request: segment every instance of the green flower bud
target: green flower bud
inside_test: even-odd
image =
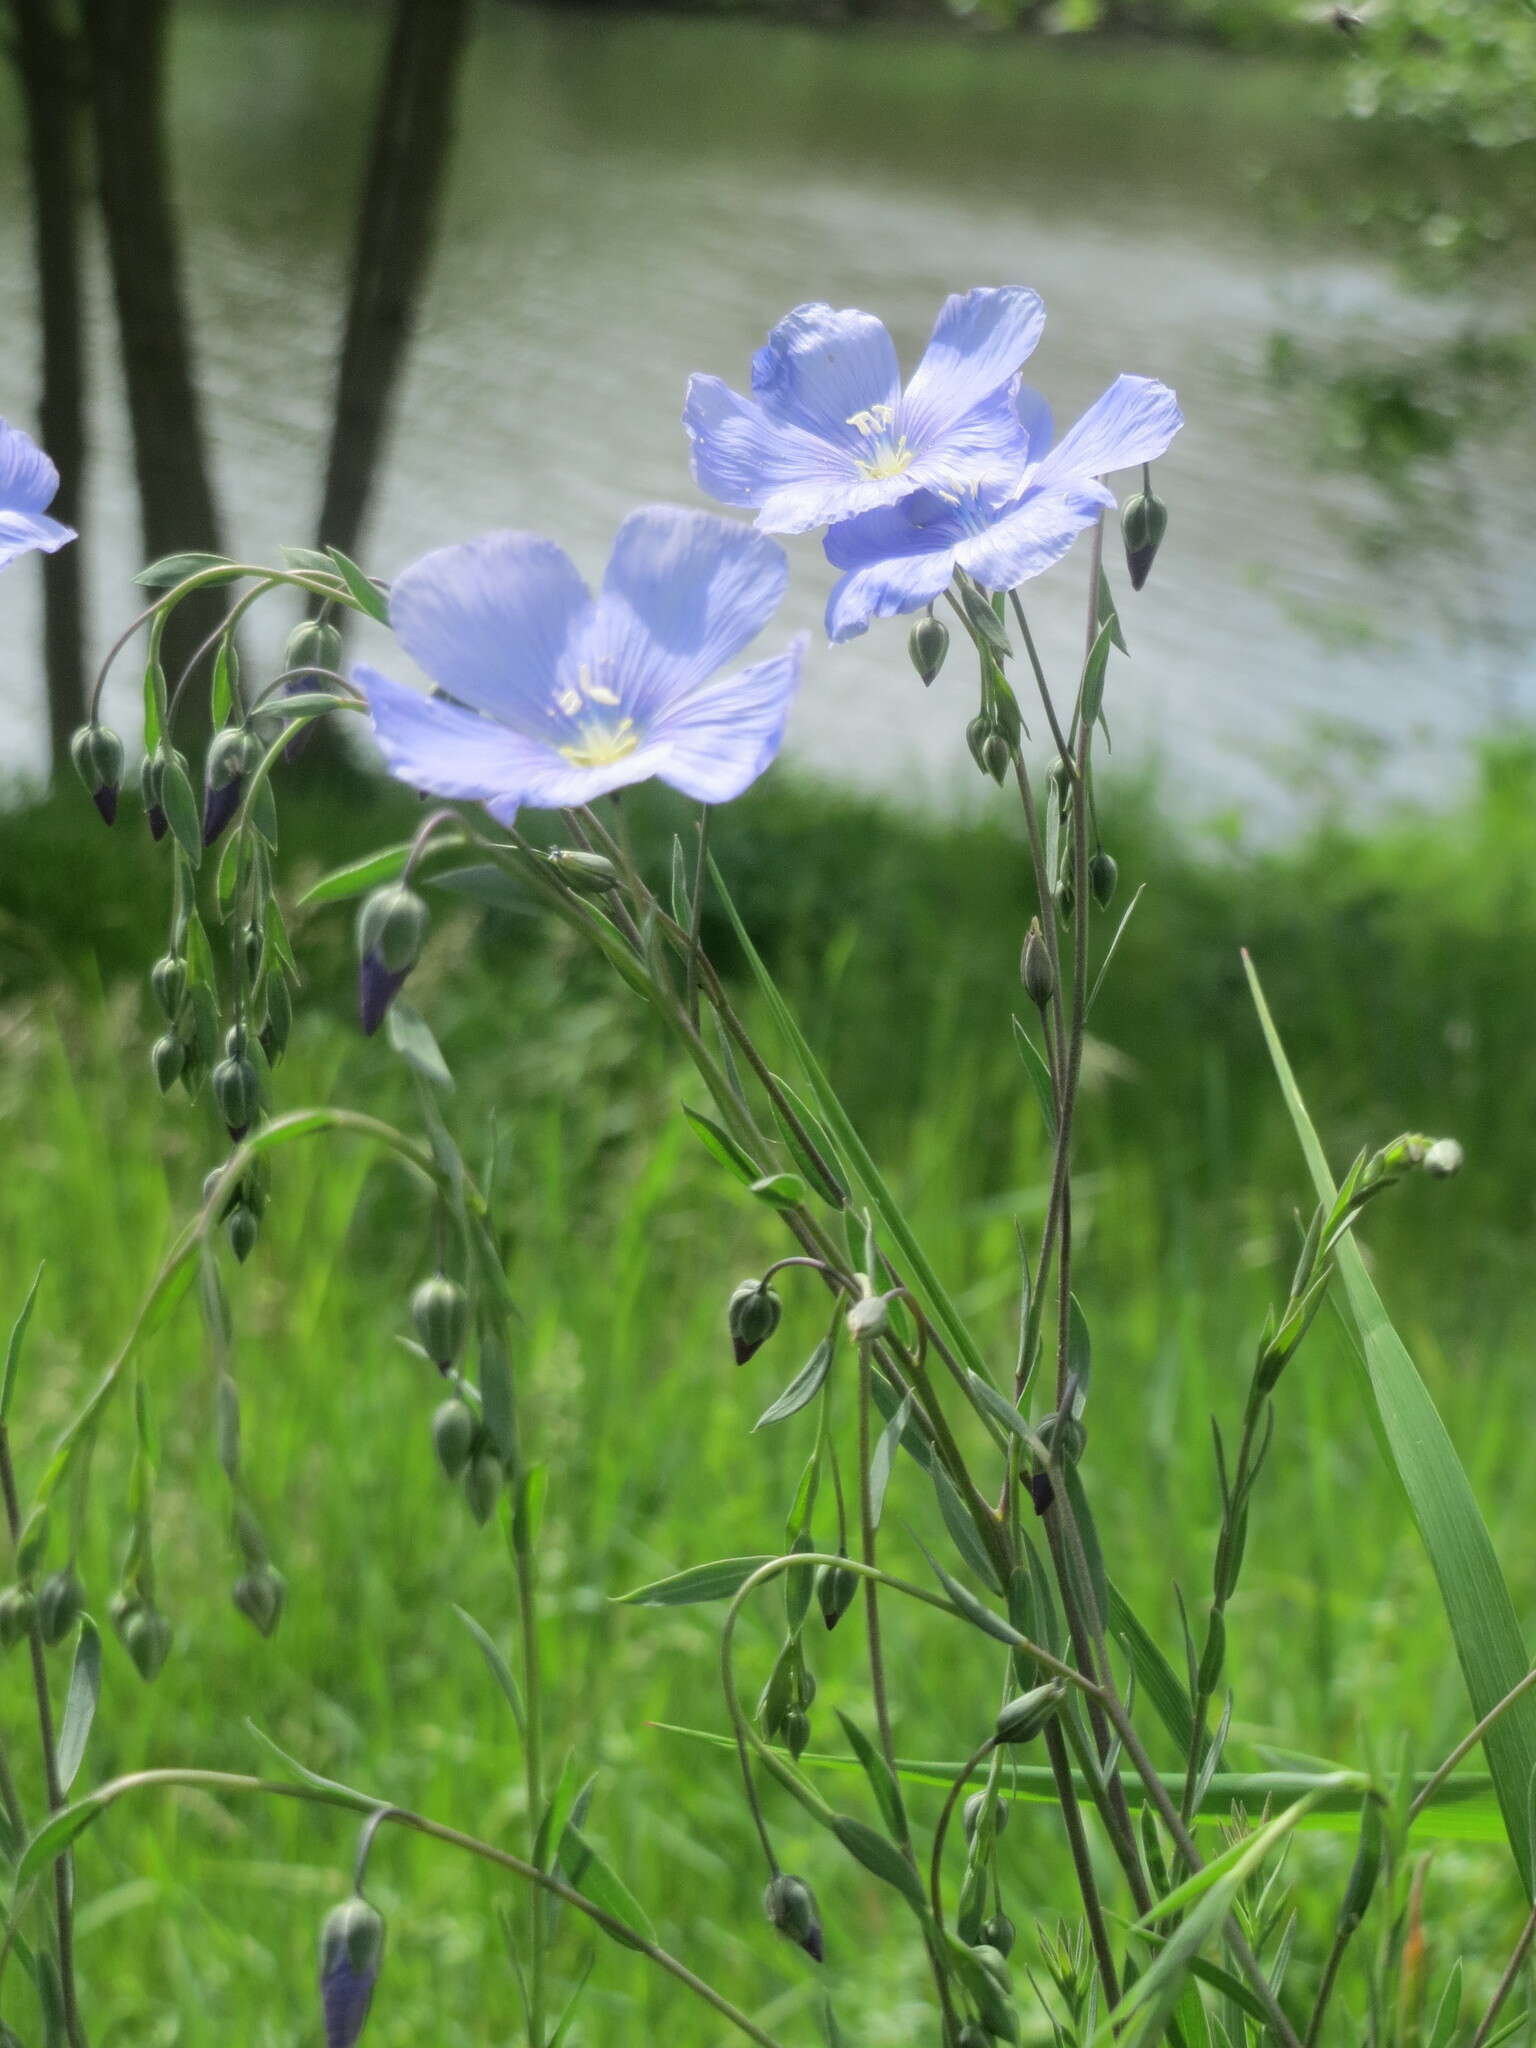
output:
[[[763,1895],[764,1912],[769,1922],[780,1934],[800,1947],[818,1963],[824,1960],[823,1933],[814,1896],[809,1886],[800,1878],[787,1873],[779,1873],[770,1882]]]
[[[1057,1464],[1065,1466],[1079,1463],[1086,1446],[1086,1427],[1079,1418],[1068,1416],[1063,1424],[1054,1413],[1043,1418],[1037,1433],[1041,1442],[1048,1450],[1053,1450]]]
[[[238,1263],[245,1264],[259,1239],[259,1219],[253,1209],[243,1201],[232,1207],[225,1221],[226,1238]]]
[[[260,1042],[270,1065],[275,1065],[286,1050],[291,1032],[293,1014],[291,994],[285,974],[276,970],[267,980],[265,1017],[260,1036]]]
[[[800,1709],[792,1709],[783,1718],[782,1739],[794,1760],[798,1761],[810,1741],[811,1727],[809,1716]]]
[[[845,1321],[850,1339],[857,1343],[873,1342],[885,1336],[890,1329],[889,1296],[869,1294],[857,1301],[847,1313]]]
[[[728,1325],[735,1363],[739,1366],[747,1362],[772,1336],[781,1319],[782,1307],[778,1294],[767,1283],[749,1279],[740,1283],[732,1293],[728,1306]]]
[[[264,1638],[272,1635],[280,1620],[285,1600],[286,1588],[282,1575],[269,1565],[263,1565],[244,1574],[234,1583],[231,1596],[236,1608]]]
[[[1063,926],[1070,926],[1075,906],[1076,898],[1074,886],[1070,878],[1064,875],[1056,884],[1053,894],[1054,905],[1059,919]]]
[[[466,1499],[476,1525],[484,1525],[493,1512],[503,1484],[504,1473],[501,1461],[491,1450],[483,1449],[474,1454],[464,1471],[463,1482]]]
[[[468,1326],[469,1301],[464,1289],[448,1276],[440,1273],[420,1283],[411,1298],[411,1314],[422,1347],[441,1373],[448,1372],[462,1351]]]
[[[1009,1701],[999,1713],[995,1725],[995,1736],[998,1743],[1015,1744],[1031,1741],[1057,1713],[1064,1694],[1063,1681],[1053,1680]]]
[[[98,723],[80,727],[71,738],[70,751],[75,768],[105,823],[112,825],[115,820],[124,762],[123,743],[114,731]]]
[[[858,1574],[846,1565],[818,1567],[815,1582],[815,1595],[827,1629],[832,1630],[852,1606],[858,1592],[860,1579]]]
[[[981,1929],[983,1943],[991,1947],[1005,1958],[1009,1957],[1016,1941],[1016,1932],[1014,1924],[1006,1914],[999,1912],[986,1920]]]
[[[151,1053],[152,1070],[160,1092],[165,1095],[183,1074],[187,1060],[187,1050],[180,1039],[170,1034],[163,1034],[153,1045]]]
[[[430,920],[426,904],[411,888],[399,883],[374,890],[363,903],[358,919],[357,940],[360,963],[359,995],[361,1022],[365,1035],[373,1035],[420,955]]]
[[[123,1645],[140,1676],[146,1682],[152,1682],[163,1666],[171,1646],[172,1628],[166,1617],[153,1607],[140,1603],[132,1603],[123,1615],[118,1632]]]
[[[555,849],[547,855],[548,864],[570,888],[581,894],[600,895],[612,892],[619,886],[620,876],[612,861],[601,855],[581,850]]]
[[[914,625],[909,636],[909,656],[920,679],[925,686],[930,686],[942,669],[949,647],[949,633],[944,623],[929,612]]]
[[[386,1926],[377,1911],[357,1895],[329,1912],[322,1926],[320,1946],[320,1984],[327,2048],[353,2048],[364,2029],[382,1960]]]
[[[994,729],[981,744],[981,764],[984,770],[1000,787],[1005,781],[1012,763],[1012,750],[1003,734]]]
[[[987,1810],[988,1796],[985,1792],[977,1792],[966,1799],[963,1810],[963,1823],[966,1839],[972,1840]],[[1007,1801],[992,1797],[992,1832],[994,1840],[1005,1831],[1009,1821],[1009,1807]]]
[[[13,1585],[0,1592],[0,1651],[11,1649],[30,1633],[36,1614],[36,1600],[30,1589],[19,1585]]]
[[[50,1646],[58,1645],[69,1633],[84,1610],[85,1591],[72,1566],[48,1575],[37,1594],[37,1619],[45,1643]]]
[[[1121,510],[1121,529],[1132,590],[1139,591],[1143,588],[1167,529],[1168,517],[1166,505],[1149,489],[1127,499]]]
[[[966,742],[972,757],[981,772],[988,773],[984,752],[987,741],[996,734],[997,729],[991,717],[985,713],[980,713],[969,722],[966,728]]]
[[[242,1053],[237,1059],[221,1059],[210,1077],[213,1089],[213,1098],[230,1136],[237,1140],[242,1139],[261,1113],[261,1080],[251,1063]]]
[[[441,1403],[432,1417],[431,1428],[434,1449],[441,1468],[450,1482],[457,1481],[465,1471],[473,1452],[477,1431],[476,1419],[468,1406],[461,1400],[454,1398]]]
[[[1007,1958],[998,1950],[985,1943],[973,1945],[972,1954],[996,1984],[1006,1992],[1011,1982],[1007,1966]]]
[[[174,1023],[187,987],[187,971],[185,961],[169,954],[156,962],[151,971],[151,984],[155,997],[167,1019]]]
[[[961,2024],[957,2038],[957,2048],[991,2048],[991,2037],[983,2026],[972,2019]]]
[[[337,671],[344,653],[341,633],[332,625],[305,619],[293,628],[286,642],[283,660],[284,671],[319,670]],[[298,678],[299,687],[303,685],[304,678]]]
[[[1101,848],[1090,859],[1088,867],[1089,884],[1094,901],[1102,909],[1107,909],[1115,893],[1118,877],[1118,865],[1112,856]]]
[[[1027,932],[1020,959],[1021,980],[1031,1002],[1043,1012],[1050,1004],[1056,988],[1056,975],[1038,918],[1032,918]]]

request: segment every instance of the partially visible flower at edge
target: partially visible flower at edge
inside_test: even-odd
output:
[[[529,533],[499,532],[434,552],[407,569],[392,585],[389,619],[401,645],[439,688],[430,698],[361,665],[353,674],[366,693],[378,743],[393,774],[421,790],[483,804],[507,826],[523,805],[547,809],[580,804],[655,776],[700,802],[727,802],[749,786],[778,754],[808,635],[799,635],[786,651],[716,682],[715,674],[756,636],[778,604],[787,580],[787,561],[777,544],[739,524],[702,512],[657,505],[635,511],[621,524],[600,593],[594,600],[569,557],[554,543]]]
[[[965,480],[915,493],[902,502],[837,524],[825,536],[826,557],[843,572],[828,601],[826,623],[829,639],[842,642],[863,632],[873,619],[916,611],[942,594],[958,567],[988,591],[1009,590],[1051,567],[1114,499],[1097,478],[1162,456],[1183,423],[1174,392],[1155,380],[1122,374],[1052,448],[1050,410],[1039,394],[1023,388],[1016,402],[1029,447],[1025,468],[1010,479]]]
[[[1045,311],[1035,291],[1005,286],[952,295],[940,310],[925,354],[904,390],[894,343],[882,322],[869,314],[816,303],[799,306],[776,326],[752,361],[752,397],[743,397],[715,376],[698,374],[690,379],[684,413],[695,480],[725,504],[758,508],[757,526],[769,532],[797,533],[881,506],[956,474],[980,474],[1025,459],[1024,433],[1012,401],[1017,373],[1040,339]]]
[[[48,516],[45,508],[52,502],[60,482],[55,464],[23,431],[0,419],[0,568],[32,549],[53,553],[77,537],[73,529]]]

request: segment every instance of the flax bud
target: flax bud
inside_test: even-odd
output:
[[[798,1761],[808,1745],[811,1732],[811,1724],[808,1715],[798,1707],[785,1713],[781,1733],[782,1739],[794,1760]]]
[[[162,1094],[166,1094],[181,1076],[186,1064],[186,1048],[178,1037],[167,1033],[156,1040],[151,1052],[151,1064],[157,1086]]]
[[[135,1601],[118,1610],[117,1621],[118,1632],[123,1645],[140,1676],[146,1682],[152,1682],[163,1666],[171,1646],[172,1628],[166,1617],[153,1607]]]
[[[211,1087],[216,1105],[232,1140],[239,1142],[255,1121],[260,1111],[260,1081],[253,1063],[243,1055],[223,1058],[214,1068],[211,1077]]]
[[[115,822],[124,761],[123,743],[114,731],[98,723],[80,727],[71,738],[70,750],[73,763],[104,822],[110,826]]]
[[[1037,1736],[1058,1710],[1064,1694],[1063,1681],[1052,1680],[1008,1702],[999,1713],[995,1725],[995,1738],[1000,1743],[1015,1744],[1027,1742]]]
[[[450,1482],[457,1481],[463,1474],[473,1453],[477,1429],[474,1414],[462,1400],[455,1398],[442,1402],[433,1415],[431,1429],[434,1449],[441,1468]]]
[[[291,1031],[293,1014],[291,993],[285,976],[279,968],[269,976],[266,987],[266,1012],[259,1039],[270,1065],[275,1065],[286,1050]]]
[[[285,1602],[286,1588],[284,1578],[269,1564],[263,1564],[240,1576],[232,1589],[231,1597],[236,1608],[256,1629],[261,1636],[270,1638],[279,1623]]]
[[[782,1306],[777,1294],[768,1283],[749,1279],[740,1283],[732,1293],[728,1306],[728,1325],[735,1363],[739,1366],[747,1362],[769,1339],[777,1328],[782,1314]]]
[[[37,1594],[37,1619],[44,1642],[50,1646],[56,1645],[68,1635],[84,1609],[85,1591],[72,1566],[48,1575]]]
[[[1090,858],[1088,866],[1088,878],[1093,899],[1100,909],[1107,909],[1115,893],[1118,877],[1118,865],[1112,856],[1101,848]]]
[[[374,890],[363,903],[358,922],[357,939],[360,962],[360,1012],[364,1035],[373,1035],[419,958],[430,921],[426,904],[413,890],[401,883]]]
[[[343,655],[342,635],[335,626],[314,620],[304,620],[294,627],[287,640],[283,660],[284,671],[338,671]],[[312,688],[326,688],[327,677],[323,674],[301,673],[293,675],[285,687],[284,694],[289,696],[301,694]],[[291,762],[301,754],[314,728],[304,725],[297,728],[285,749],[284,758]]]
[[[619,886],[619,873],[612,861],[601,855],[578,849],[555,849],[547,857],[550,867],[576,892],[588,895],[609,894]]]
[[[818,1963],[824,1960],[823,1932],[814,1895],[808,1885],[800,1877],[780,1872],[771,1880],[764,1893],[763,1902],[765,1914],[770,1923],[780,1934],[800,1947]]]
[[[823,1565],[816,1571],[815,1592],[826,1629],[833,1629],[848,1611],[857,1595],[860,1576],[846,1565],[833,1566]]]
[[[1056,989],[1056,976],[1038,918],[1032,918],[1021,953],[1020,970],[1022,983],[1031,1002],[1043,1012],[1049,1006]]]
[[[151,970],[151,986],[156,999],[167,1019],[174,1023],[187,987],[187,971],[185,961],[173,955],[166,955],[156,962]]]
[[[468,1326],[469,1304],[465,1290],[450,1277],[440,1273],[420,1283],[411,1298],[411,1313],[421,1345],[440,1372],[448,1373],[462,1350]]]
[[[856,1343],[871,1343],[887,1335],[890,1329],[889,1296],[866,1294],[847,1312],[845,1323],[849,1337]]]
[[[12,1585],[0,1592],[0,1651],[8,1650],[24,1639],[30,1633],[36,1614],[36,1600],[30,1589],[19,1585]]]
[[[385,1933],[383,1917],[360,1896],[354,1896],[328,1913],[322,1927],[320,1946],[320,1987],[327,2048],[354,2048],[366,2023],[382,1961]]]
[[[1132,589],[1139,592],[1146,582],[1167,529],[1168,515],[1166,506],[1149,488],[1127,499],[1121,511],[1121,528]]]
[[[925,686],[930,686],[942,669],[949,647],[949,633],[944,623],[929,612],[914,625],[909,636],[909,656],[920,679]]]
[[[502,1487],[504,1473],[501,1461],[490,1449],[481,1449],[474,1454],[464,1472],[463,1482],[466,1499],[476,1525],[484,1525],[493,1512]]]
[[[1005,782],[1012,760],[1012,751],[1004,734],[994,728],[983,742],[981,749],[981,764],[984,770],[1000,786]]]
[[[1011,1954],[1016,1938],[1015,1925],[1006,1914],[1000,1912],[983,1922],[981,1933],[983,1943],[990,1946],[1006,1959]]]
[[[985,1792],[977,1792],[966,1799],[963,1810],[963,1825],[967,1841],[972,1841],[987,1812],[988,1796]],[[992,1831],[994,1839],[1005,1831],[1009,1821],[1009,1808],[1007,1802],[993,1797],[992,1802]]]
[[[252,764],[253,741],[244,727],[223,728],[213,738],[206,758],[202,837],[204,846],[212,845],[227,827],[239,808],[245,776]]]
[[[989,715],[982,713],[973,718],[967,725],[966,738],[968,749],[979,770],[988,774],[984,753],[985,744],[996,732],[996,726]]]

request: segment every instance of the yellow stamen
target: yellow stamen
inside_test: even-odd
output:
[[[591,768],[607,766],[624,759],[640,744],[633,720],[627,716],[612,725],[596,720],[588,720],[579,727],[580,739],[576,743],[560,746],[557,751],[573,766]]]

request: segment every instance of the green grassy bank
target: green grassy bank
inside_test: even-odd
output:
[[[1111,797],[1104,828],[1129,890],[1149,885],[1094,1019],[1079,1239],[1097,1365],[1086,1470],[1112,1571],[1174,1650],[1173,1581],[1202,1598],[1216,1516],[1207,1416],[1230,1415],[1306,1189],[1242,985],[1238,947],[1250,946],[1335,1159],[1410,1127],[1460,1136],[1469,1167],[1448,1187],[1409,1185],[1372,1211],[1364,1234],[1380,1286],[1454,1430],[1526,1614],[1536,1603],[1525,1493],[1533,1334],[1530,1023],[1536,1012],[1536,749],[1506,746],[1457,809],[1246,855],[1171,844],[1149,798]],[[549,1463],[547,1652],[566,1745],[602,1774],[590,1824],[675,1949],[796,2043],[818,2039],[811,1969],[760,1925],[758,1862],[727,1760],[655,1731],[653,1722],[722,1725],[713,1665],[719,1610],[614,1610],[609,1594],[695,1559],[774,1547],[807,1445],[800,1419],[748,1442],[747,1430],[820,1333],[820,1303],[791,1295],[781,1335],[740,1373],[723,1339],[725,1295],[780,1248],[772,1221],[725,1185],[675,1113],[691,1092],[628,995],[536,922],[442,899],[414,989],[460,1079],[451,1114],[472,1155],[496,1109],[529,1431]],[[208,1367],[194,1311],[179,1312],[145,1354],[159,1434],[159,1571],[178,1647],[150,1689],[109,1643],[103,1704],[82,1780],[147,1763],[261,1768],[246,1716],[318,1769],[493,1837],[520,1812],[515,1732],[451,1601],[505,1636],[514,1606],[498,1533],[475,1530],[435,1472],[426,1426],[438,1389],[401,1345],[408,1289],[430,1261],[429,1221],[397,1175],[353,1146],[328,1142],[283,1153],[260,1247],[232,1282],[248,1471],[290,1593],[281,1632],[262,1644],[234,1612]],[[987,1345],[1010,1353],[1015,1221],[1043,1207],[1046,1151],[1010,1035],[1026,874],[1020,845],[1002,826],[925,827],[774,779],[719,820],[719,856],[853,1111]],[[18,1407],[24,1469],[120,1340],[167,1237],[220,1153],[210,1111],[155,1095],[144,970],[159,948],[165,874],[131,814],[110,838],[74,797],[0,818],[0,1314],[48,1261]],[[1428,1572],[1377,1456],[1340,1333],[1327,1317],[1289,1378],[1232,1634],[1238,1735],[1250,1761],[1268,1744],[1353,1761],[1409,1740],[1430,1763],[1465,1726],[1458,1678]],[[312,1934],[347,1879],[353,1830],[334,1816],[180,1794],[117,1809],[81,1845],[81,1961],[99,2043],[283,2044],[316,2038]],[[488,1882],[429,1846],[390,1838],[374,1860],[392,1941],[369,2041],[456,2045],[513,2039],[519,2023]],[[330,909],[297,925],[312,988],[278,1081],[283,1105],[331,1099],[412,1117],[396,1063],[350,1025],[350,914]],[[850,2042],[913,2041],[922,1988],[890,1963],[897,1913],[776,1810],[784,1847],[822,1890],[833,1990]],[[1471,1994],[1496,1972],[1523,1912],[1497,1852],[1449,1845],[1429,1877],[1432,1984],[1465,1951]],[[891,1619],[899,1747],[913,1757],[955,1753],[954,1703],[973,1663],[978,1697],[990,1698],[990,1661]],[[721,2029],[606,1947],[577,2040],[712,2044]],[[288,808],[289,884],[409,828],[412,808],[373,789]],[[103,1440],[83,1576],[103,1611],[126,1529],[126,1416]],[[1020,1921],[1064,1903],[1063,1858],[1045,1810],[1019,1813],[1006,1841]],[[815,1747],[839,1747],[831,1705],[859,1707],[854,1646],[819,1645]],[[893,1555],[919,1575],[928,1508],[899,1474],[887,1523]],[[678,816],[658,802],[635,817],[644,857],[660,863]],[[24,1727],[26,1690],[14,1659],[0,1666],[0,1729]],[[765,1674],[774,1644],[772,1605],[748,1634],[748,1684]],[[1348,1843],[1315,1837],[1294,1864],[1343,1870]],[[578,1974],[586,1944],[567,1929],[560,1974]],[[16,1978],[0,2009],[31,2038]]]

